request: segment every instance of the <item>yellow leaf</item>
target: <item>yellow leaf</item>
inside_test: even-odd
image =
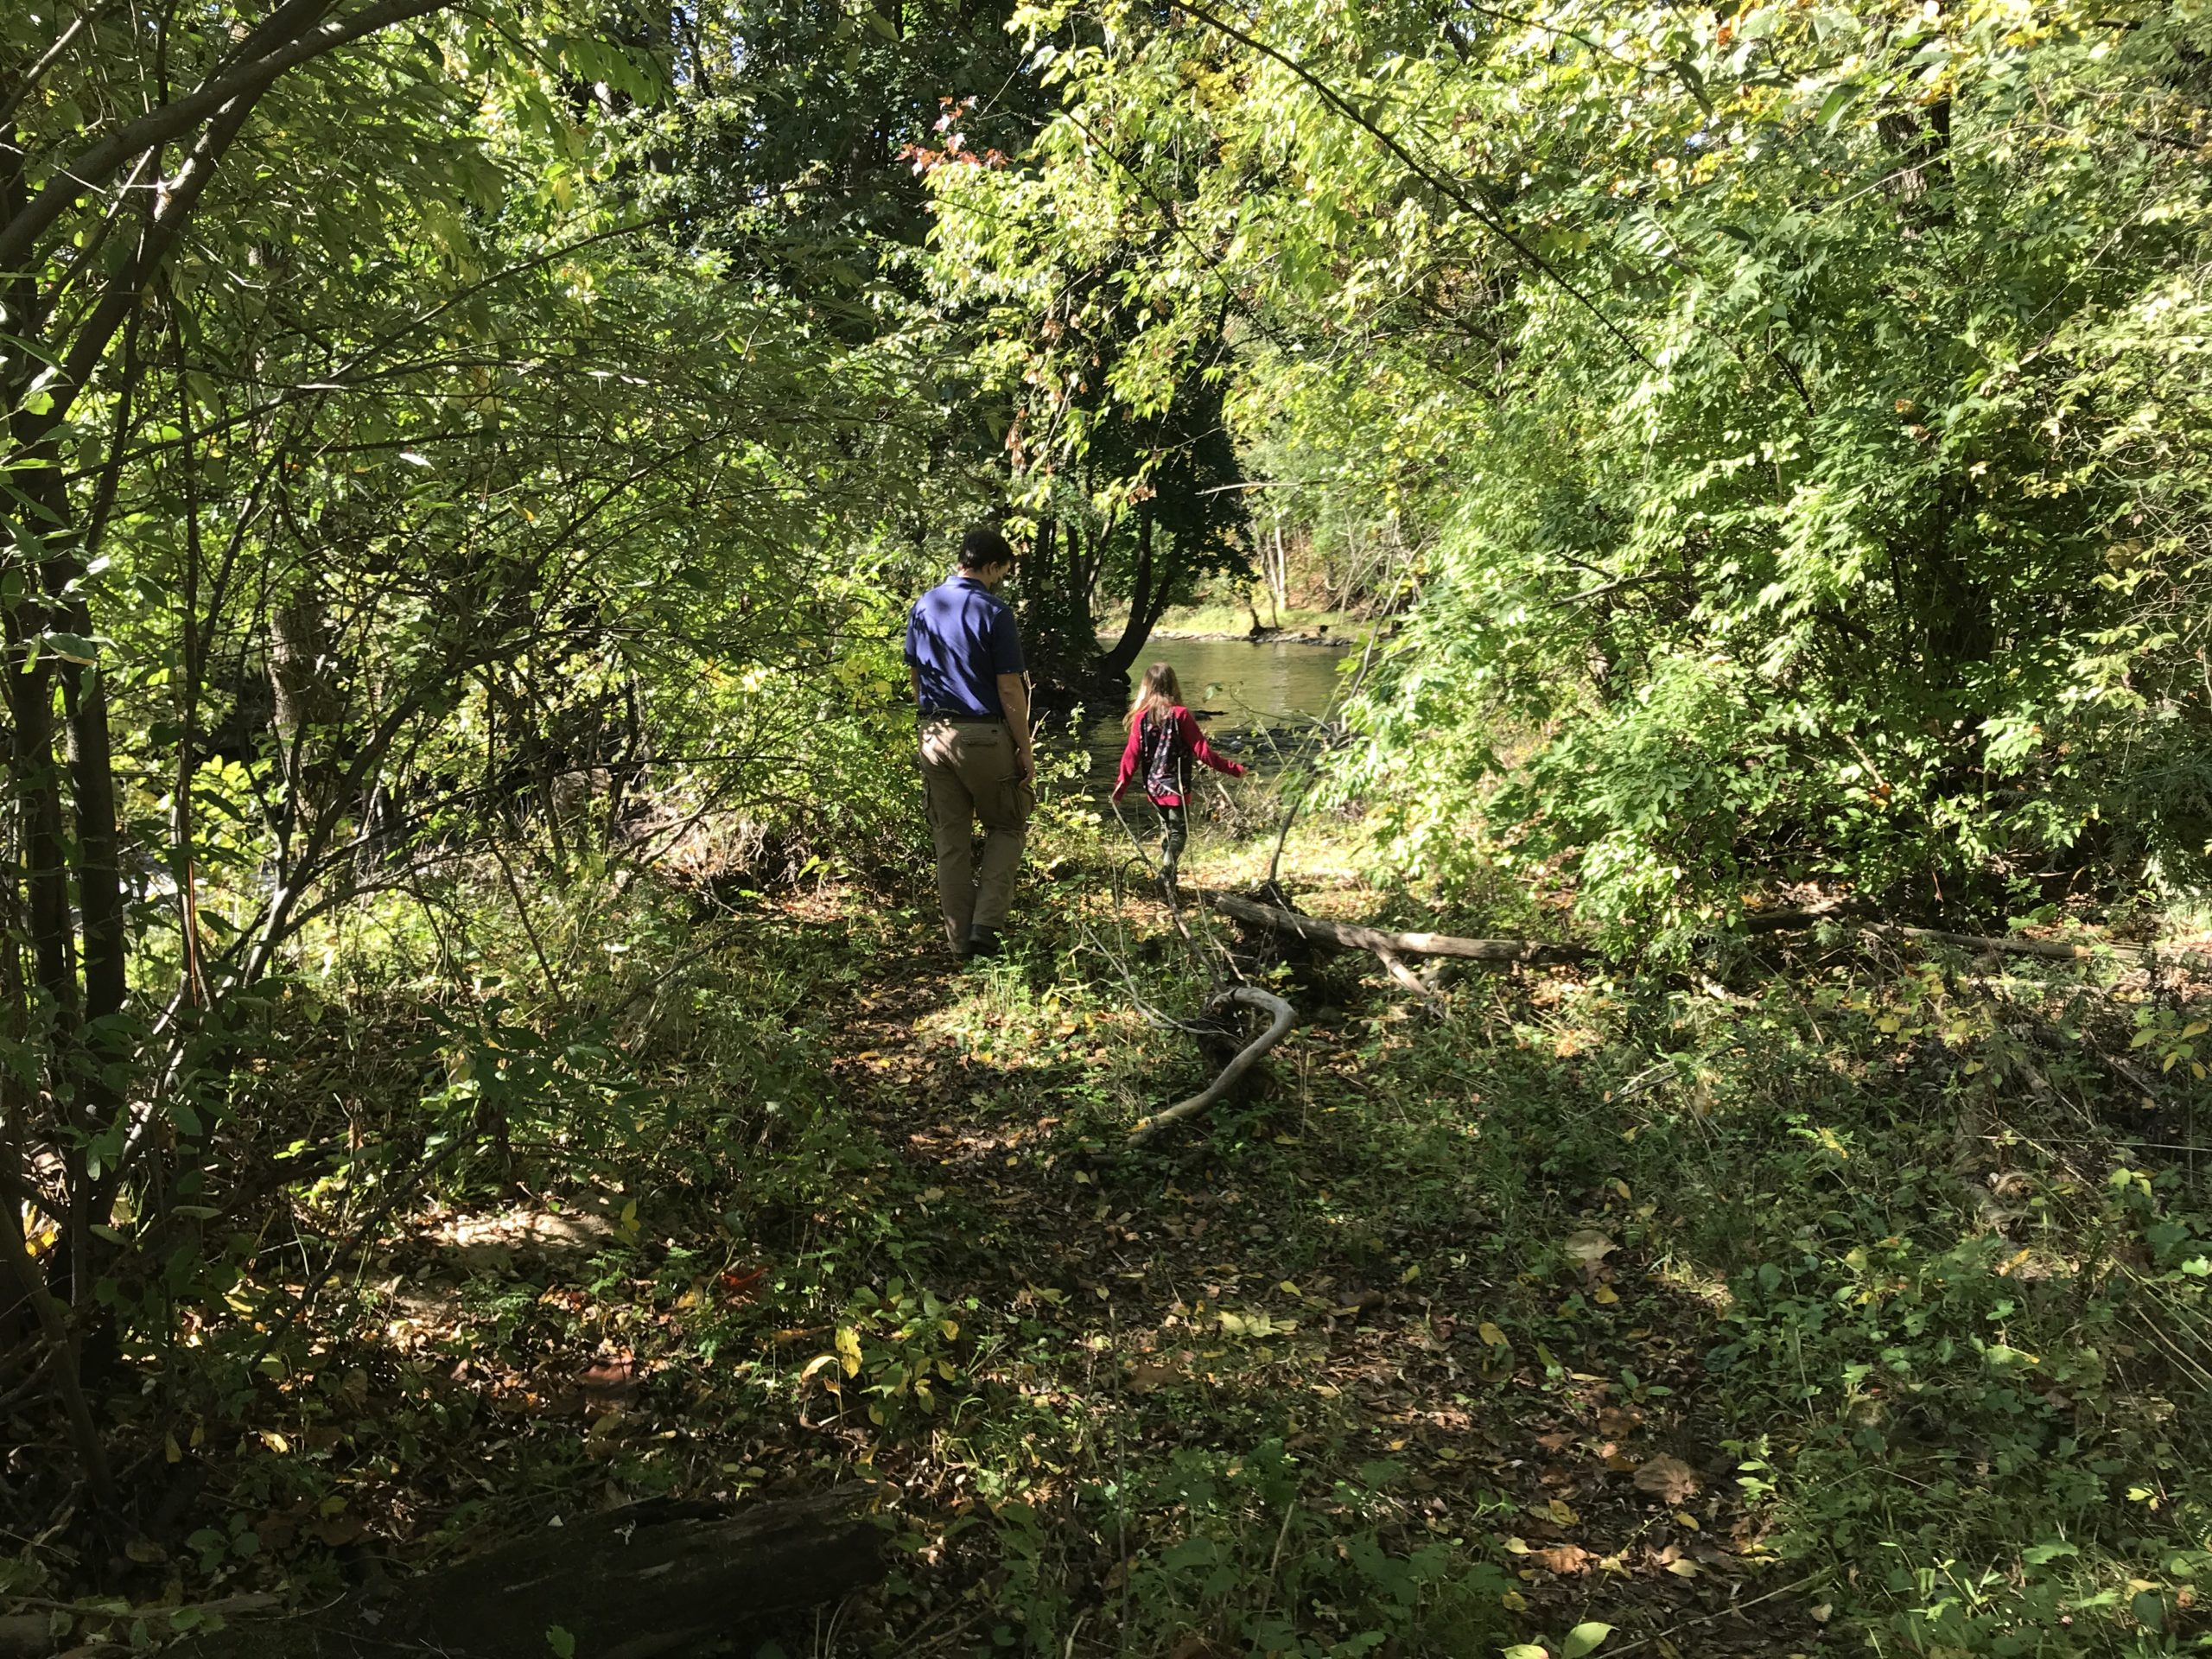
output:
[[[273,1430],[262,1430],[259,1436],[266,1446],[271,1451],[280,1455],[289,1454],[291,1449],[290,1443],[286,1436],[280,1432]]]
[[[1510,1554],[1527,1554],[1531,1553],[1530,1548],[1524,1540],[1516,1535],[1505,1540],[1503,1548]]]
[[[1478,1333],[1479,1339],[1491,1348],[1504,1348],[1510,1345],[1507,1338],[1499,1326],[1493,1322],[1485,1320],[1479,1325]]]
[[[1693,1531],[1700,1529],[1700,1524],[1694,1516],[1684,1510],[1675,1510],[1672,1518],[1679,1524]]]
[[[1612,1306],[1618,1304],[1620,1300],[1617,1292],[1609,1286],[1600,1286],[1593,1292],[1592,1300],[1599,1306]]]
[[[164,1446],[165,1460],[171,1464],[180,1463],[184,1454],[173,1433],[166,1436]]]
[[[836,1332],[835,1340],[836,1350],[848,1376],[857,1376],[861,1369],[861,1351],[857,1332],[849,1326],[840,1326]]]
[[[1518,1592],[1508,1590],[1501,1597],[1501,1605],[1506,1611],[1516,1612],[1525,1611],[1528,1605],[1525,1599]]]
[[[1575,1511],[1562,1500],[1554,1497],[1548,1500],[1547,1510],[1552,1519],[1560,1525],[1571,1527],[1576,1524],[1579,1518]]]
[[[1666,1569],[1669,1573],[1685,1579],[1694,1578],[1700,1570],[1696,1563],[1687,1559],[1681,1559],[1667,1564]]]

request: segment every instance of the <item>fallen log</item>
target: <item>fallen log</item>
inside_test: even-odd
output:
[[[1128,1139],[1133,1145],[1148,1140],[1167,1124],[1195,1116],[1215,1103],[1289,1031],[1295,1016],[1291,1004],[1281,998],[1251,986],[1236,986],[1217,997],[1215,1006],[1236,1002],[1262,1008],[1273,1015],[1268,1027],[1236,1053],[1207,1088],[1194,1096],[1140,1120],[1131,1129]]]
[[[1999,937],[1975,936],[1903,925],[1878,925],[1863,931],[1878,934],[1889,934],[1923,943],[1942,944],[1976,950],[2030,956],[2053,960],[2088,959],[2107,953],[2134,955],[2137,949],[2125,945],[2077,944],[2011,936]]]
[[[1328,920],[1209,890],[1200,894],[1211,907],[1234,918],[1325,945],[1373,952],[1395,980],[1409,977],[1395,957],[1412,955],[1499,963],[1560,963],[1586,960],[1599,953],[1578,944],[1513,939],[1481,939],[1424,932],[1401,932]],[[2212,963],[2212,950],[2190,945],[2147,946],[2116,941],[2073,942],[2010,936],[1978,936],[1900,924],[1855,920],[1853,910],[1836,906],[1828,909],[1770,912],[1745,918],[1742,931],[1753,934],[1800,931],[1834,920],[1863,938],[1892,938],[1966,949],[2063,961],[2093,959],[2108,955],[2133,961],[2154,950],[2166,956]]]
[[[1203,894],[1210,906],[1234,918],[1342,949],[1367,950],[1383,957],[1413,955],[1451,957],[1488,962],[1543,964],[1583,961],[1595,953],[1580,945],[1516,939],[1480,939],[1426,932],[1398,932],[1357,925],[1332,922],[1213,891]]]
[[[561,1650],[594,1659],[659,1659],[737,1637],[765,1637],[801,1612],[833,1601],[883,1575],[881,1534],[859,1510],[868,1488],[851,1485],[804,1497],[743,1505],[672,1499],[653,1500],[551,1526],[452,1567],[365,1589],[317,1613],[264,1621],[242,1619],[172,1650],[200,1659],[387,1659],[395,1652],[436,1653],[452,1659],[542,1659]]]

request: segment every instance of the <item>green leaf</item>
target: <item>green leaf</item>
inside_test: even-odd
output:
[[[1502,1659],[1550,1659],[1548,1650],[1540,1644],[1529,1643],[1518,1643],[1501,1650]]]
[[[546,1630],[546,1639],[549,1648],[556,1659],[574,1659],[576,1650],[575,1637],[563,1627],[555,1624]]]
[[[88,665],[96,664],[99,657],[99,643],[86,636],[64,632],[49,632],[40,636],[36,645],[41,652],[56,656],[71,662]]]
[[[1599,1621],[1587,1621],[1574,1627],[1566,1637],[1562,1649],[1562,1659],[1581,1659],[1596,1649],[1616,1628],[1609,1624]]]

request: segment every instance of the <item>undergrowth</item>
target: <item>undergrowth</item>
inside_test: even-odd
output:
[[[1014,955],[957,972],[907,898],[829,878],[811,893],[735,893],[710,914],[674,894],[584,916],[548,899],[526,929],[487,904],[465,941],[356,925],[291,982],[284,1076],[264,1101],[309,1141],[351,1124],[359,1158],[294,1190],[292,1234],[239,1240],[223,1281],[166,1287],[200,1303],[200,1358],[112,1408],[145,1497],[113,1560],[50,1541],[22,1547],[6,1582],[79,1630],[157,1640],[195,1605],[251,1586],[321,1594],[376,1560],[423,1560],[575,1511],[658,1492],[764,1496],[857,1477],[877,1482],[897,1570],[839,1629],[836,1651],[1443,1656],[1508,1650],[2144,1656],[2204,1646],[2211,1239],[2197,1147],[2204,1027],[2196,982],[2135,958],[2005,968],[1961,955],[1880,958],[1844,938],[1726,959],[1672,981],[1583,970],[1471,974],[1412,1005],[1365,961],[1238,950],[1302,1014],[1262,1088],[1142,1153],[1122,1144],[1128,1126],[1205,1075],[1191,1033],[1205,988],[1166,913],[1115,890],[1102,836],[1064,813],[1030,878]],[[1373,915],[1418,911],[1418,896],[1360,887],[1357,826],[1325,820],[1292,843],[1312,907]],[[469,1144],[389,1222],[375,1208],[405,1163],[374,1147]],[[1253,874],[1267,847],[1205,848],[1199,879]]]

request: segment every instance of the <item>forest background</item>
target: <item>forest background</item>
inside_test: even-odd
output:
[[[634,1498],[790,1495],[865,1477],[898,1568],[811,1637],[818,1648],[1147,1653],[2182,1653],[2212,1640],[2196,1587],[2209,1550],[2202,907],[2212,833],[2206,351],[2212,17],[2202,3],[1654,6],[746,4],[670,10],[288,0],[265,14],[37,0],[0,20],[0,404],[5,406],[6,863],[0,886],[0,1379],[3,1639],[27,1652],[200,1639],[251,1592],[296,1605]],[[1229,932],[1147,894],[1065,742],[1050,763],[1020,950],[966,976],[931,960],[899,626],[966,524],[988,518],[1027,550],[1013,593],[1055,708],[1110,709],[1172,607],[1320,598],[1368,621],[1329,732],[1224,808],[1200,874],[1343,918],[1555,940],[1581,959],[1449,982]],[[1302,1020],[1258,1086],[1144,1153],[1125,1132],[1203,1071],[1212,988],[1242,976],[1288,996]],[[519,1652],[615,1651],[556,1618]]]

